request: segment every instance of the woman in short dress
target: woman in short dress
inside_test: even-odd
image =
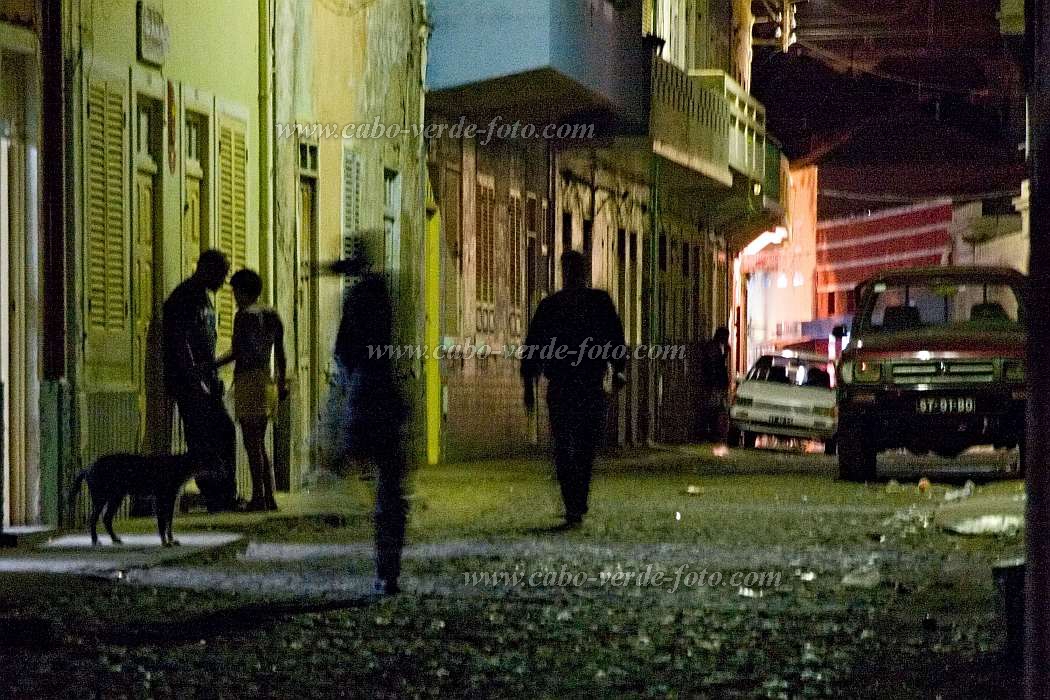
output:
[[[261,277],[253,270],[243,269],[233,275],[230,280],[238,310],[235,317],[231,352],[217,361],[218,367],[234,361],[234,378],[233,391],[235,416],[241,427],[242,435],[249,462],[252,482],[252,496],[247,508],[251,511],[277,511],[274,495],[275,479],[272,464],[266,452],[265,437],[269,421],[276,409],[279,400],[286,395],[286,360],[283,341],[283,325],[275,309],[257,304],[262,288]],[[271,355],[275,360],[277,380],[275,384],[270,371]]]

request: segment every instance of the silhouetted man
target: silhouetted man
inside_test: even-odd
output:
[[[719,327],[709,341],[703,346],[701,362],[702,383],[701,394],[701,410],[704,437],[716,442],[725,443],[728,430],[728,394],[730,382],[729,369],[729,330],[725,327]]]
[[[236,434],[234,425],[223,403],[223,388],[215,366],[215,352],[217,335],[215,309],[209,293],[217,291],[225,282],[230,266],[225,254],[217,250],[207,250],[200,255],[194,274],[179,285],[169,296],[163,305],[163,351],[166,388],[178,407],[189,450],[212,453],[216,462],[214,470],[208,475],[200,474],[196,480],[210,513],[237,509],[235,472],[236,464]]]
[[[408,507],[404,492],[407,461],[403,443],[402,428],[407,415],[407,407],[400,390],[392,360],[388,352],[392,342],[393,310],[386,277],[371,271],[371,258],[362,241],[357,240],[350,256],[331,267],[333,271],[359,278],[345,297],[342,317],[336,340],[335,355],[345,371],[348,383],[347,452],[350,457],[368,462],[376,469],[375,538],[376,592],[390,596],[400,591],[398,583]]]
[[[604,425],[606,399],[603,382],[610,365],[614,372],[614,385],[618,390],[623,384],[627,352],[622,324],[610,297],[605,291],[587,288],[585,278],[585,258],[577,251],[568,251],[560,257],[564,288],[540,302],[530,323],[522,358],[521,373],[524,384],[526,409],[532,413],[535,401],[534,388],[536,380],[541,373],[548,379],[547,400],[554,451],[554,460],[565,510],[566,525],[579,525],[588,510],[588,498],[595,450]]]

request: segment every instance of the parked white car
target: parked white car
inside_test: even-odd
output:
[[[833,364],[825,357],[786,351],[778,355],[764,355],[754,365],[737,387],[730,413],[734,429],[739,435],[740,445],[753,448],[758,435],[768,435],[784,438],[823,440],[826,454],[834,454],[836,449],[837,411],[835,390],[832,386]]]

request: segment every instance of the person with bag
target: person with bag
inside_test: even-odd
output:
[[[234,362],[234,377],[233,392],[235,416],[241,427],[242,437],[249,462],[252,482],[252,496],[246,509],[250,511],[278,511],[274,495],[275,478],[272,464],[266,451],[265,438],[269,422],[276,410],[279,400],[287,396],[287,364],[283,340],[283,324],[275,309],[257,304],[262,291],[262,280],[256,272],[242,268],[229,279],[238,309],[234,321],[231,351],[216,362],[216,368]],[[270,373],[271,356],[276,361],[276,384]]]
[[[408,412],[408,406],[402,395],[390,352],[393,335],[393,309],[387,277],[371,270],[372,260],[362,240],[357,239],[349,257],[330,266],[330,271],[356,278],[345,298],[335,346],[335,356],[345,373],[347,384],[346,398],[345,451],[348,459],[364,461],[374,467],[376,475],[376,490],[374,515],[376,576],[374,588],[377,593],[392,595],[401,591],[398,584],[408,511],[404,482],[407,475],[407,458],[402,431]]]

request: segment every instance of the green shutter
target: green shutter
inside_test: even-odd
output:
[[[218,248],[229,256],[232,272],[241,269],[247,264],[247,155],[246,126],[242,121],[231,119],[222,119],[219,126],[218,181]],[[225,284],[216,295],[219,343],[224,348],[229,347],[232,335],[235,304],[231,288]]]
[[[84,211],[84,233],[85,367],[88,382],[93,386],[132,383],[132,325],[129,311],[130,307],[128,200],[128,162],[125,126],[127,105],[126,82],[93,75],[87,79],[85,92]]]

